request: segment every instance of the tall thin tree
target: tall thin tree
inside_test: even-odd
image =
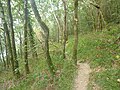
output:
[[[19,68],[19,63],[18,63],[16,49],[15,38],[13,26],[13,19],[11,9],[11,0],[7,0],[8,9],[9,19],[10,23],[9,21],[11,34],[11,38],[12,44],[11,42],[13,55],[14,63],[14,69],[16,70],[14,70],[17,77],[21,76],[20,75]]]
[[[29,35],[30,45],[33,58],[36,58],[37,60],[37,51],[35,43],[34,34],[33,28],[31,24],[30,17],[29,15],[28,21],[28,25],[29,33],[28,31]]]
[[[0,49],[2,57],[3,65],[4,63],[4,68],[6,68],[6,62],[4,56],[4,54],[2,42],[2,36],[0,34]]]
[[[4,37],[5,49],[6,61],[7,68],[11,67],[10,66],[10,61],[8,57],[9,56],[8,53],[8,44],[6,43],[8,43],[6,39],[6,34],[4,29],[4,34],[3,32]]]
[[[62,0],[64,5],[64,22],[63,35],[63,60],[66,56],[65,54],[66,50],[66,46],[67,36],[67,13],[66,0]]]
[[[28,36],[27,38],[28,29],[27,31],[28,23],[28,9],[27,8],[28,4],[28,0],[24,0],[24,15],[25,13],[24,18],[24,56],[25,68],[26,74],[29,74],[30,70],[29,72],[28,59],[28,49],[27,51],[28,47],[27,49],[28,44],[27,46],[28,42],[27,44]]]
[[[37,9],[37,7],[35,3],[35,0],[30,0],[31,6],[35,15],[36,18],[38,22],[44,33],[45,39],[44,37],[45,44],[44,42],[45,46],[45,52],[46,58],[50,71],[53,77],[55,75],[55,71],[54,66],[51,59],[49,51],[49,29],[47,25],[43,22],[39,13]]]
[[[15,75],[14,68],[14,62],[12,50],[11,43],[10,35],[7,24],[5,17],[3,5],[2,6],[1,0],[0,1],[0,9],[1,7],[0,11],[2,15],[2,19],[4,30],[6,34],[7,43],[8,47],[8,54],[10,55],[8,55],[12,65],[11,64],[12,67],[12,71],[14,76]]]
[[[77,64],[77,54],[78,40],[78,0],[74,0],[74,43],[73,50],[73,54],[72,58],[73,58],[75,64]]]

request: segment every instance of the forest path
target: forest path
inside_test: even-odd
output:
[[[90,67],[88,63],[78,63],[78,68],[77,75],[75,79],[75,81],[74,90],[87,90],[87,86],[89,82],[89,75],[91,71]]]

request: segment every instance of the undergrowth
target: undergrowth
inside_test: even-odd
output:
[[[107,30],[103,30],[102,32],[95,32],[95,31],[84,34],[79,34],[78,54],[78,58],[79,62],[88,62],[93,70],[93,71],[91,74],[90,81],[89,85],[88,90],[94,90],[95,88],[99,88],[101,90],[119,90],[120,88],[120,81],[119,83],[120,77],[120,52],[120,48],[119,46],[120,42],[118,39],[120,36],[120,27],[118,26],[110,26],[112,27],[108,27]],[[66,46],[67,48],[66,50],[67,60],[63,60],[62,58],[61,49],[61,45],[57,43],[53,45],[51,43],[50,45],[50,49],[51,57],[56,69],[56,78],[53,80],[51,79],[48,67],[44,57],[43,59],[43,56],[38,57],[41,59],[36,60],[30,59],[29,62],[31,73],[25,77],[24,76],[24,65],[22,60],[18,60],[20,61],[20,71],[23,71],[22,74],[23,79],[18,81],[19,83],[14,87],[9,90],[44,90],[47,88],[51,89],[52,90],[72,90],[74,84],[74,78],[76,71],[76,69],[73,63],[70,59],[72,54],[73,41],[73,36],[70,36],[69,40]],[[10,76],[5,76],[8,77]]]
[[[79,48],[78,53],[79,61],[82,62],[86,61],[90,63],[90,65],[93,70],[93,71],[90,76],[90,81],[89,85],[88,90],[119,90],[120,88],[120,67],[120,44],[119,46],[120,42],[119,40],[120,34],[120,27],[119,25],[115,25],[108,28],[109,29],[104,30],[101,32],[93,32],[83,35],[79,36]]]
[[[75,70],[76,72],[76,67],[74,66],[72,61],[70,60],[63,60],[61,57],[61,55],[57,55],[58,53],[55,54],[53,51],[54,54],[51,55],[52,60],[55,66],[56,72],[56,76],[53,81],[51,78],[51,74],[50,76],[49,70],[47,66],[47,64],[45,60],[45,58],[38,60],[30,60],[30,67],[31,73],[24,78],[24,75],[23,78],[20,82],[19,80],[19,84],[9,90],[47,90],[45,89],[52,90],[72,90],[72,85],[74,80]]]
[[[85,33],[87,34],[79,34],[79,39],[78,52],[78,56],[79,62],[86,62],[90,63],[90,67],[94,70],[93,71],[90,76],[91,76],[89,85],[88,86],[88,90],[119,90],[120,88],[120,82],[118,81],[120,78],[120,68],[119,70],[120,64],[120,43],[119,39],[120,35],[120,27],[119,25],[115,25],[113,26],[107,27],[107,29],[106,29],[101,32],[94,32],[96,31]],[[72,55],[72,48],[71,48],[73,44],[73,39],[74,38],[70,37],[72,39],[69,39],[67,47],[67,51],[68,55]]]

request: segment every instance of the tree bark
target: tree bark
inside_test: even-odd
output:
[[[1,39],[2,39],[0,34],[0,48],[1,53],[4,66],[5,70],[6,68],[6,64],[3,51],[2,40]]]
[[[98,28],[97,29],[102,31],[103,27],[107,26],[106,25],[106,23],[103,16],[100,5],[90,2],[92,3],[89,3],[97,9],[97,26]]]
[[[28,42],[27,44],[28,38],[27,37],[28,29],[27,31],[28,23],[28,9],[27,8],[28,4],[28,0],[24,0],[24,15],[25,13],[24,20],[24,58],[25,66],[25,70],[26,74],[29,74],[30,70],[29,72],[28,59],[28,53],[27,49],[29,48],[27,48],[28,44],[27,46]]]
[[[8,44],[7,43],[5,31],[4,32],[4,36],[5,48],[6,60],[6,64],[8,69],[10,66],[10,61],[8,57],[9,57],[8,54],[8,45],[7,47]]]
[[[22,44],[22,32],[19,32],[19,37],[20,49],[20,57],[23,58],[22,55],[23,57],[23,53]]]
[[[30,46],[32,49],[31,50],[33,58],[36,58],[37,60],[37,50],[35,45],[34,34],[32,26],[30,21],[30,17],[28,21],[29,34]]]
[[[37,7],[34,0],[30,0],[31,6],[35,15],[35,17],[37,20],[44,33],[45,39],[44,37],[45,45],[45,52],[46,58],[50,71],[53,77],[55,75],[55,71],[54,66],[51,59],[49,51],[49,29],[47,25],[43,22],[37,9]]]
[[[73,53],[72,59],[73,59],[75,64],[77,65],[77,54],[78,40],[78,0],[75,0],[74,3],[74,9],[75,7],[74,12],[74,40]]]
[[[7,41],[8,43],[7,42],[8,46],[7,44],[8,48],[9,53],[8,51],[9,55],[9,58],[11,62],[12,66],[12,71],[14,76],[15,75],[14,68],[14,62],[12,50],[11,43],[10,34],[8,28],[7,23],[5,19],[4,10],[1,2],[0,0],[0,4],[2,17],[3,26],[6,34]]]
[[[66,51],[66,47],[67,35],[67,20],[66,16],[67,18],[67,13],[66,0],[62,0],[64,5],[64,23],[63,36],[63,59],[67,58],[66,57],[65,53]]]
[[[15,39],[13,25],[13,19],[11,11],[11,3],[10,5],[11,0],[7,0],[8,9],[9,19],[10,20],[9,25],[10,23],[11,36],[12,44],[11,42],[12,48],[12,50],[14,62],[14,68],[15,74],[17,77],[17,79],[20,75],[19,68],[19,63],[18,63],[16,50]]]

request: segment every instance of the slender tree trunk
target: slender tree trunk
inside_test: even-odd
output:
[[[67,35],[67,21],[66,16],[67,18],[67,13],[66,0],[62,0],[64,5],[64,23],[63,36],[63,59],[67,58],[66,57],[65,53],[66,51],[66,47]]]
[[[19,67],[19,63],[18,63],[16,50],[15,39],[13,25],[13,19],[11,11],[11,3],[10,5],[11,0],[7,0],[8,6],[8,11],[10,23],[11,37],[12,42],[11,46],[12,44],[12,49],[14,62],[14,70],[15,68],[14,72],[15,70],[15,76],[16,74],[17,78],[20,76]]]
[[[37,9],[37,7],[34,0],[30,0],[32,9],[33,9],[33,11],[38,22],[44,33],[45,39],[44,37],[45,45],[45,52],[46,58],[50,71],[53,77],[55,75],[55,71],[54,66],[51,59],[49,51],[49,29],[47,25],[43,22]]]
[[[20,45],[20,56],[22,59],[23,57],[22,58],[23,55],[22,43],[22,32],[19,32],[19,39],[20,43],[19,41]]]
[[[78,40],[78,0],[75,0],[74,3],[74,8],[75,6],[74,13],[74,43],[73,50],[73,54],[72,58],[73,58],[75,64],[77,65],[77,54]]]
[[[13,75],[15,75],[14,68],[14,62],[12,50],[11,43],[10,36],[8,28],[7,23],[5,19],[4,10],[1,2],[0,0],[0,4],[2,17],[3,26],[6,34],[7,42],[8,42],[7,45],[8,43],[7,47],[8,45],[9,55],[9,59],[11,60],[12,68]]]
[[[28,30],[27,32],[28,20],[28,9],[27,8],[28,4],[28,0],[24,0],[24,15],[25,13],[24,20],[24,56],[25,68],[26,74],[29,74],[30,70],[29,72],[28,59],[28,53],[27,48],[28,44],[27,46],[27,40],[28,40],[27,36]]]
[[[30,18],[28,21],[29,34],[30,46],[32,49],[31,50],[33,58],[36,58],[37,60],[37,50],[35,45],[34,34],[32,26],[30,22]]]
[[[0,62],[2,62],[1,56],[0,58]],[[1,50],[0,53],[1,55]]]
[[[7,44],[8,46],[6,39],[5,30],[4,32],[4,36],[5,48],[6,60],[6,64],[8,69],[10,65],[10,61],[8,57],[8,48]]]
[[[106,23],[103,16],[101,9],[101,7],[97,4],[91,3],[89,3],[97,9],[97,26],[98,28],[97,29],[102,31],[103,27],[106,27]]]
[[[4,56],[2,43],[1,36],[0,34],[0,47],[1,51],[0,49],[1,53],[4,66],[5,70],[6,68],[6,64]]]
[[[54,16],[54,17],[58,27],[57,32],[57,36],[56,34],[57,38],[57,42],[59,43],[59,40],[61,39],[59,39],[61,27],[58,19],[55,13]]]
[[[56,15],[58,26],[58,30],[57,35],[58,43],[59,43],[61,39],[60,36],[62,31],[62,27],[59,16],[57,15]]]

